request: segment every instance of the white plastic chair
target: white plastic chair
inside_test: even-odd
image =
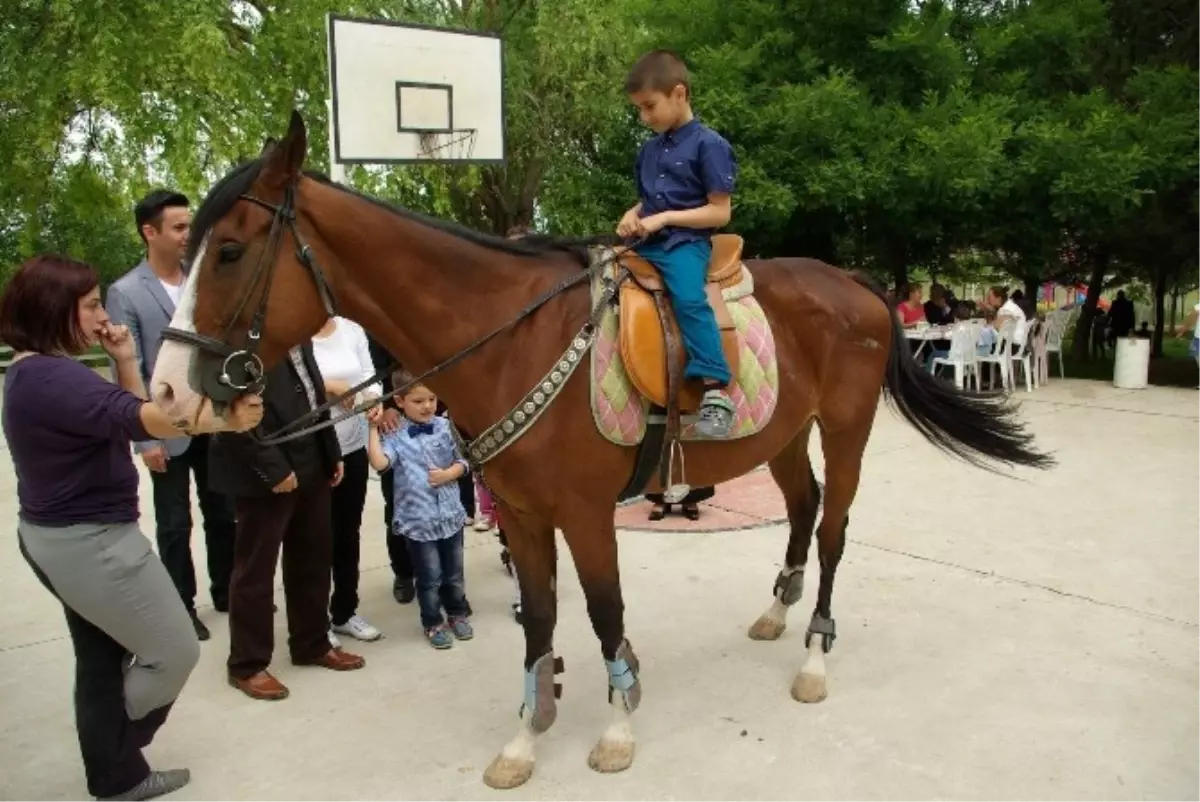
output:
[[[977,357],[978,369],[982,370],[982,365],[996,365],[1000,373],[1002,388],[1007,393],[1011,387],[1011,364],[1012,358],[1010,344],[1015,331],[1016,321],[1007,317],[996,332],[996,336],[990,353]],[[989,372],[988,386],[990,390],[993,383]]]
[[[1009,372],[1011,383],[1011,389],[1015,390],[1016,375],[1015,368],[1020,364],[1024,376],[1027,392],[1032,392],[1034,381],[1032,367],[1032,359],[1031,342],[1034,336],[1034,328],[1037,324],[1036,320],[1028,323],[1024,342],[1020,346],[1016,353],[1009,356],[1010,363]]]
[[[1048,380],[1049,364],[1051,355],[1057,355],[1060,368],[1060,378],[1065,379],[1065,369],[1063,357],[1063,343],[1066,329],[1073,314],[1073,310],[1057,310],[1047,315],[1047,335],[1045,345],[1046,356],[1045,373]]]
[[[1047,345],[1050,331],[1053,325],[1048,317],[1046,321],[1034,322],[1030,331],[1034,370],[1034,387],[1037,388],[1048,383],[1049,370]]]
[[[955,385],[962,390],[969,378],[974,378],[976,390],[980,389],[981,384],[978,368],[978,359],[977,346],[979,329],[970,323],[960,321],[951,332],[949,353],[946,357],[935,357],[932,361],[932,369],[935,375],[939,366],[949,366],[954,367]]]

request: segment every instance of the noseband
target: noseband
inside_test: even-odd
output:
[[[251,281],[219,338],[171,327],[163,329],[163,338],[194,347],[211,358],[211,364],[202,367],[200,378],[203,391],[213,402],[228,403],[244,393],[261,391],[265,381],[264,365],[257,353],[265,321],[272,283],[277,268],[282,236],[285,229],[290,231],[294,242],[296,258],[312,276],[328,317],[336,316],[336,305],[324,274],[296,224],[294,184],[286,188],[282,204],[274,205],[250,195],[240,195],[239,199],[253,203],[273,214],[267,244],[258,261]],[[230,342],[232,329],[238,322],[261,282],[263,287],[242,348],[235,348]]]

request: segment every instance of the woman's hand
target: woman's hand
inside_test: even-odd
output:
[[[232,429],[237,432],[245,432],[251,430],[261,422],[263,415],[263,402],[261,397],[255,394],[241,396],[233,401],[227,421]]]
[[[124,362],[136,358],[135,345],[128,328],[122,324],[104,323],[99,332],[99,341],[105,352],[117,362]]]

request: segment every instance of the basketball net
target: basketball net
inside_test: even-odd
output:
[[[424,131],[419,134],[420,145],[418,151],[420,157],[432,160],[451,160],[456,161],[469,158],[473,155],[476,139],[477,129],[471,128],[446,131]]]

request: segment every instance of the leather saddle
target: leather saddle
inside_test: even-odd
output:
[[[654,266],[630,250],[618,256],[619,267],[629,271],[631,279],[622,282],[619,293],[619,348],[626,371],[634,387],[650,402],[665,409],[675,408],[680,412],[693,413],[699,408],[703,389],[699,381],[679,382],[687,359],[681,335],[660,274]],[[735,327],[722,294],[724,289],[738,285],[743,280],[744,266],[742,260],[743,238],[732,234],[717,234],[712,237],[712,253],[707,274],[706,293],[720,330],[722,348],[734,381],[738,375],[739,351]],[[672,389],[677,389],[676,398],[672,400]]]

